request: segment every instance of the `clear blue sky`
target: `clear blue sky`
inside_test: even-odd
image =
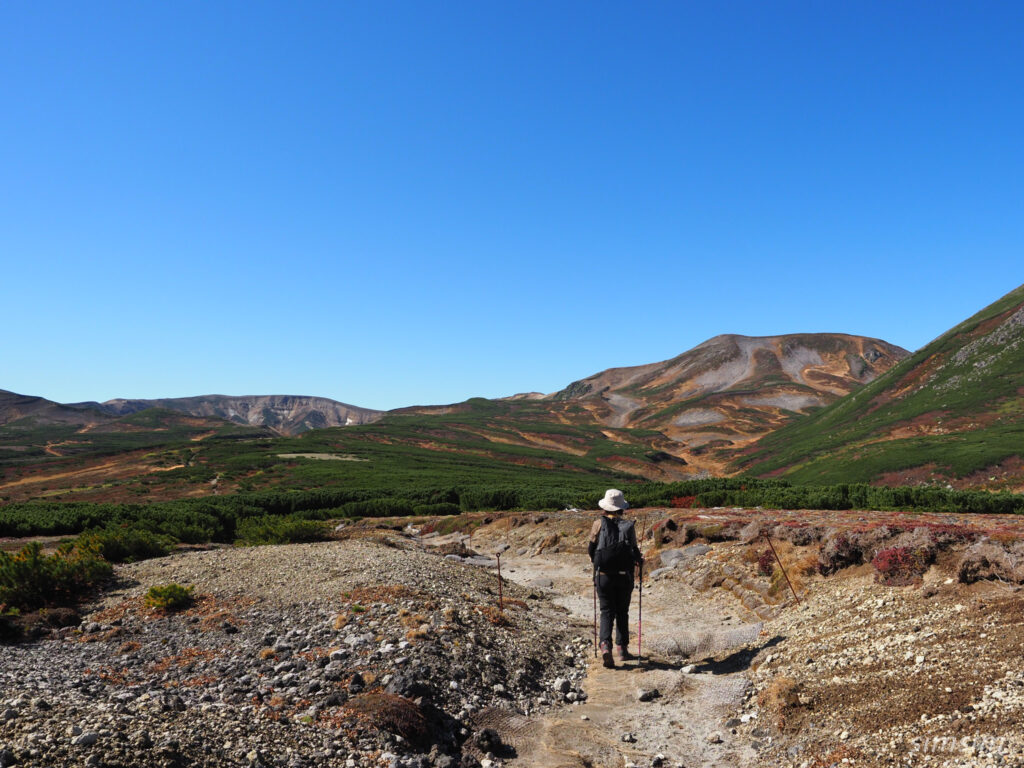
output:
[[[844,332],[876,336],[914,350],[1024,281],[1024,4],[1017,2],[464,2],[40,2],[0,3],[0,388],[65,401],[206,394],[315,394],[377,409],[555,389],[604,368],[665,360],[719,333]]]

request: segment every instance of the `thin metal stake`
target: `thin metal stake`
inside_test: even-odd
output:
[[[770,538],[767,533],[763,533],[764,537],[772,551],[779,566],[796,601],[799,605],[800,600],[779,557],[774,547]]]
[[[503,614],[503,590],[502,583],[501,568],[500,553],[497,553],[496,555],[498,567],[498,575],[499,597],[499,609]]]

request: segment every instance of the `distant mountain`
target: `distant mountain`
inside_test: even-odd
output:
[[[762,337],[719,335],[670,360],[640,366],[610,369],[578,381],[546,398],[557,418],[577,423],[592,419],[609,426],[659,431],[673,442],[665,450],[686,461],[693,468],[719,473],[738,450],[798,416],[826,406],[878,377],[910,354],[906,350],[878,339],[847,335],[818,333]]]
[[[63,405],[11,396],[10,414],[18,407],[19,420],[0,427],[0,498],[33,498],[39,488],[77,498],[130,501],[136,494],[165,498],[332,482],[347,483],[381,465],[429,485],[442,475],[457,483],[485,476],[526,478],[533,471],[621,482],[631,479],[672,480],[732,472],[728,463],[760,436],[864,386],[909,353],[878,339],[832,334],[802,334],[773,337],[718,336],[670,360],[636,367],[610,369],[581,380],[554,394],[526,393],[495,400],[476,399],[449,405],[409,407],[383,413],[322,398],[287,396],[210,396]],[[45,428],[23,415],[30,410],[70,421]]]
[[[730,468],[759,475],[783,475],[798,481],[868,481],[889,484],[948,482],[958,486],[1024,488],[1024,286],[1021,286],[933,341],[868,386],[821,411],[765,436]]]
[[[89,407],[117,417],[156,407],[176,411],[198,417],[214,417],[249,426],[263,426],[283,435],[295,435],[312,429],[373,423],[381,417],[382,412],[353,406],[326,398],[288,395],[244,396],[207,395],[194,397],[144,400],[138,399],[115,399],[100,403],[79,403],[73,407]]]
[[[18,394],[0,389],[0,425],[4,425],[24,419],[30,419],[40,425],[73,425],[82,426],[101,423],[110,420],[109,416],[98,409],[85,404],[77,405],[66,405],[54,402],[41,397]]]

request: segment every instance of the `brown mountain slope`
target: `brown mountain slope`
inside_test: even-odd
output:
[[[881,340],[842,334],[797,334],[771,337],[717,336],[670,360],[640,366],[610,369],[576,382],[545,399],[561,419],[576,422],[592,419],[609,426],[661,431],[674,442],[671,453],[686,460],[691,469],[720,472],[728,460],[754,440],[790,421],[794,415],[825,406],[878,377],[910,354],[906,350]]]
[[[64,405],[41,397],[18,394],[0,389],[0,426],[23,419],[31,419],[38,425],[73,425],[82,426],[101,423],[111,420],[108,415],[86,404],[75,406]]]
[[[81,404],[98,408],[112,415],[125,415],[156,407],[172,410],[198,417],[214,417],[249,426],[265,426],[282,435],[295,435],[312,429],[372,423],[380,418],[382,412],[350,405],[326,398],[288,395],[246,396],[205,395],[196,397],[143,400],[115,399],[100,403]]]

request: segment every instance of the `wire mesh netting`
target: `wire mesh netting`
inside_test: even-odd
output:
[[[657,655],[668,657],[682,657],[690,659],[697,659],[715,655],[753,643],[759,637],[764,624],[759,622],[721,630],[709,630],[694,632],[682,631],[669,634],[659,634],[645,641],[645,647]]]

